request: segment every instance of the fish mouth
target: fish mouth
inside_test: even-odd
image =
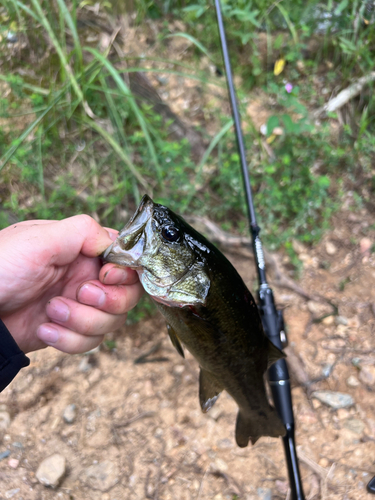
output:
[[[101,256],[105,261],[112,250],[114,243],[112,243],[104,252]]]
[[[139,259],[143,253],[146,241],[145,230],[147,224],[153,214],[154,208],[154,203],[148,195],[144,195],[139,205],[134,214],[123,229],[120,232],[117,238],[102,254],[102,258],[106,261],[128,267],[137,268]]]

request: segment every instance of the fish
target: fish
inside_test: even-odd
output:
[[[151,297],[166,320],[168,333],[172,343],[180,355],[184,358],[184,348],[188,349],[200,366],[199,381],[199,400],[202,411],[207,412],[213,407],[222,391],[226,390],[235,401],[239,408],[236,422],[235,437],[238,447],[246,447],[250,441],[253,445],[261,436],[279,437],[285,435],[285,429],[275,409],[268,401],[265,387],[264,374],[275,361],[285,356],[265,335],[256,302],[235,268],[219,250],[181,217],[165,206],[154,202],[148,195],[144,195],[134,215],[103,254],[104,261],[135,269],[145,290]]]

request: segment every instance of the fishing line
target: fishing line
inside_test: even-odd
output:
[[[285,336],[282,312],[277,310],[273,297],[273,293],[266,280],[265,264],[261,241],[259,235],[260,229],[257,223],[249,174],[248,170],[240,115],[237,104],[236,93],[233,81],[231,66],[221,9],[220,0],[215,0],[215,7],[228,88],[234,122],[243,180],[251,235],[259,284],[258,299],[260,312],[264,329],[268,337],[278,348],[283,349],[281,336]],[[280,359],[268,370],[268,377],[275,407],[285,427],[286,435],[282,438],[283,442],[287,465],[291,494],[291,500],[305,500],[298,463],[296,448],[294,428],[294,419],[289,374],[285,359]]]

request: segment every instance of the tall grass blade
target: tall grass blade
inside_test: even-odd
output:
[[[67,74],[72,86],[80,101],[82,101],[85,110],[87,114],[92,118],[93,114],[86,101],[85,101],[83,93],[76,79],[61,47],[51,26],[40,5],[39,0],[31,0],[32,3],[39,16],[39,21],[47,32],[53,44],[60,59],[62,65]],[[23,8],[26,7],[20,2],[17,3]]]
[[[185,205],[185,209],[187,208],[195,194],[194,188],[194,184],[199,184],[201,180],[203,168],[209,156],[213,150],[228,131],[233,125],[233,119],[231,118],[221,129],[215,136],[210,143],[205,152],[197,168],[197,172],[196,177],[189,195]]]
[[[295,45],[297,46],[299,42],[298,35],[294,25],[290,19],[289,15],[287,11],[282,5],[278,4],[275,6],[277,7],[284,18],[287,25],[292,35]]]
[[[61,93],[58,97],[54,99],[51,103],[39,117],[31,123],[27,129],[23,132],[9,149],[5,153],[0,159],[0,171],[1,171],[17,150],[28,136],[33,130],[54,107],[61,98],[63,93]]]
[[[82,50],[76,26],[70,13],[66,5],[64,0],[57,0],[60,11],[63,15],[66,22],[71,32],[74,42],[74,44],[78,59],[79,63],[79,68],[81,68],[83,59]]]
[[[103,64],[115,81],[119,89],[127,98],[132,109],[137,118],[139,124],[143,132],[150,154],[155,166],[159,182],[161,183],[163,177],[162,172],[151,137],[149,133],[145,119],[130,90],[116,68],[96,50],[89,47],[84,47],[84,50],[86,50],[93,54],[95,58]]]
[[[201,43],[194,37],[193,36],[183,32],[179,32],[177,33],[171,34],[164,37],[165,38],[170,38],[179,37],[184,38],[191,42],[192,43],[203,53],[213,62],[214,62],[214,58],[210,55],[209,51],[204,47],[202,43]]]
[[[114,138],[97,123],[95,121],[86,119],[85,122],[88,125],[102,136],[112,147],[118,155],[124,162],[128,167],[130,171],[137,179],[144,188],[144,189],[148,190],[148,186],[147,182],[141,174],[139,173],[127,154],[125,152]]]

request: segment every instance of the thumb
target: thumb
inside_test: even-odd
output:
[[[44,227],[52,233],[51,236],[52,240],[57,246],[53,261],[57,265],[64,265],[71,262],[81,253],[86,256],[94,258],[102,254],[105,250],[117,237],[117,231],[104,228],[91,217],[87,215],[77,215]]]

